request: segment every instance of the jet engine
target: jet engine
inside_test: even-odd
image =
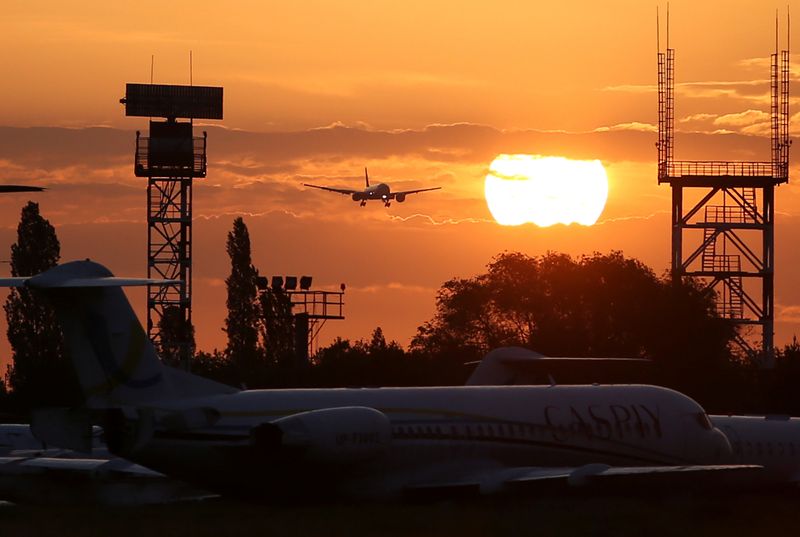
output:
[[[310,461],[325,463],[349,463],[366,461],[382,455],[386,451],[391,439],[391,425],[386,415],[374,408],[353,406],[314,410],[295,414],[255,427],[251,432],[252,443],[257,449],[273,453],[284,451],[298,453]]]
[[[363,195],[360,193],[356,192],[351,195],[353,201],[360,201],[363,199]]]
[[[402,193],[400,193],[395,196],[395,200],[399,203],[401,203],[405,201],[406,195]]]

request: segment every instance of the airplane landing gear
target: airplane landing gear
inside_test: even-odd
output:
[[[360,202],[360,206],[362,207],[366,206],[366,202],[367,201],[363,200]]]

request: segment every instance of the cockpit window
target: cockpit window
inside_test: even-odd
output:
[[[700,426],[707,430],[712,430],[713,426],[711,422],[706,413],[702,412],[694,414],[696,420]]]

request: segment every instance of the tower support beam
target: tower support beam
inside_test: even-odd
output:
[[[717,294],[717,313],[740,328],[753,325],[762,327],[760,345],[753,342],[746,330],[738,331],[735,340],[747,355],[759,358],[763,366],[772,367],[774,360],[774,200],[775,186],[788,182],[789,145],[789,50],[777,51],[771,56],[771,160],[762,162],[722,161],[675,161],[673,157],[674,143],[674,49],[667,48],[665,52],[658,51],[658,182],[670,184],[671,190],[671,269],[673,279],[678,280],[686,276],[701,277]],[[683,206],[687,199],[700,199],[687,209]],[[684,249],[687,244],[697,245],[688,249],[684,256]]]
[[[126,95],[120,102],[125,105],[127,116],[151,117],[149,136],[142,136],[137,130],[134,169],[136,177],[147,177],[147,219],[148,231],[147,278],[171,280],[175,283],[159,286],[149,286],[147,296],[147,323],[148,335],[165,360],[189,370],[194,350],[194,341],[191,309],[192,299],[192,188],[194,179],[206,177],[206,133],[201,137],[193,136],[193,119],[223,119],[223,88],[219,87],[134,84],[126,84]],[[161,122],[152,117],[165,118]],[[184,117],[189,121],[177,121]]]

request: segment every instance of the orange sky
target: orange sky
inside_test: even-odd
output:
[[[243,214],[252,234],[254,262],[264,274],[313,274],[321,286],[347,282],[346,321],[329,323],[322,337],[362,338],[380,324],[388,336],[405,344],[433,312],[435,291],[449,277],[474,275],[498,252],[515,249],[535,256],[552,249],[576,254],[619,249],[662,272],[669,260],[669,188],[655,184],[655,4],[635,0],[483,3],[440,2],[139,2],[126,7],[108,3],[19,2],[5,1],[0,26],[0,181],[38,183],[51,189],[37,197],[44,215],[56,225],[64,259],[92,257],[121,275],[144,276],[146,251],[145,182],[133,177],[132,158],[136,129],[147,129],[145,120],[125,117],[119,101],[126,82],[149,82],[151,55],[155,55],[155,83],[188,83],[188,50],[193,50],[195,84],[225,86],[225,119],[209,127],[209,175],[195,187],[195,318],[199,348],[223,347],[225,236],[234,218]],[[677,50],[677,158],[769,159],[768,140],[762,138],[768,108],[768,57],[774,46],[774,10],[787,2],[672,0],[671,43]],[[602,160],[610,181],[608,206],[595,227],[507,228],[494,224],[483,200],[483,177],[496,154],[516,152]],[[783,344],[800,328],[800,288],[795,281],[800,190],[793,182],[777,190],[776,343]],[[385,209],[377,205],[361,208],[344,197],[302,189],[301,182],[357,187],[365,165],[375,180],[389,181],[394,188],[445,187]],[[0,252],[8,252],[25,196],[0,198]]]

